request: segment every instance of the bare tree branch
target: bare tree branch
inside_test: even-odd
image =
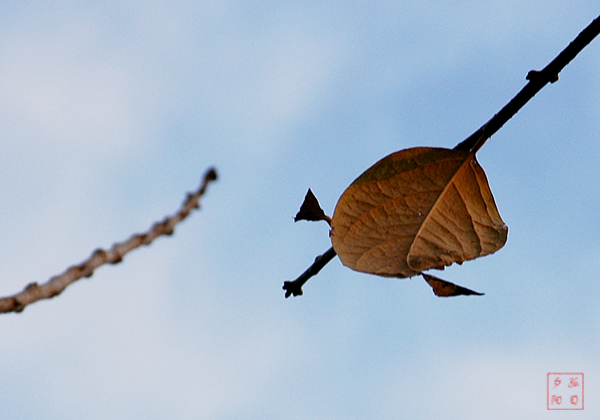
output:
[[[49,279],[46,283],[40,285],[35,282],[29,284],[20,292],[11,296],[0,298],[0,313],[21,312],[27,305],[43,299],[48,299],[58,295],[68,286],[79,279],[92,276],[96,268],[107,263],[114,264],[121,262],[127,253],[143,245],[148,245],[157,237],[163,235],[169,236],[173,234],[175,226],[189,215],[192,210],[200,208],[199,200],[204,194],[209,183],[217,179],[217,174],[214,168],[210,168],[205,174],[199,188],[194,193],[189,193],[178,212],[156,223],[145,233],[135,234],[125,241],[120,243],[116,243],[108,250],[98,249],[93,252],[89,258],[78,265],[70,267],[62,273]]]
[[[286,290],[285,297],[287,298],[292,295],[295,296],[303,295],[302,287],[311,277],[316,275],[321,269],[337,255],[332,246],[331,248],[321,255],[317,256],[313,264],[301,275],[295,281],[284,281],[283,290]]]
[[[577,54],[583,50],[600,32],[600,15],[591,23],[551,62],[542,71],[537,71],[533,70],[528,73],[526,79],[529,81],[515,97],[486,123],[464,141],[457,145],[454,149],[459,150],[475,152],[495,133],[531,99],[547,84],[556,82],[559,78],[560,71],[575,58]]]

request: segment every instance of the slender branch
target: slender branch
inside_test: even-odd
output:
[[[489,138],[494,134],[534,96],[548,83],[553,83],[558,80],[558,75],[567,64],[574,59],[576,55],[596,37],[600,32],[600,15],[589,25],[550,63],[542,71],[530,71],[527,76],[528,83],[516,96],[485,124],[469,137],[453,149],[473,152],[477,152],[485,142]]]
[[[95,250],[88,259],[77,265],[69,268],[61,274],[50,278],[47,282],[40,285],[35,282],[29,284],[20,292],[11,296],[0,298],[0,313],[21,312],[27,305],[43,299],[48,299],[58,295],[68,286],[79,279],[92,276],[96,268],[107,263],[114,264],[119,263],[128,252],[143,245],[148,245],[157,237],[163,235],[169,236],[173,234],[175,226],[189,215],[192,210],[200,208],[199,200],[204,194],[209,183],[217,179],[217,172],[212,168],[207,171],[199,188],[194,192],[188,194],[180,209],[174,214],[156,223],[145,233],[132,235],[127,241],[116,243],[107,251],[100,249]]]
[[[332,246],[331,248],[321,255],[317,257],[312,265],[294,281],[285,281],[282,289],[286,291],[285,296],[287,298],[292,295],[297,296],[303,294],[302,287],[310,278],[314,276],[329,262],[337,255]]]

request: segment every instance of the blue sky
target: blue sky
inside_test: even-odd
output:
[[[592,43],[562,72],[560,82],[546,87],[477,153],[509,231],[508,244],[496,254],[433,274],[487,294],[482,297],[436,298],[422,279],[396,280],[352,272],[335,259],[304,286],[304,297],[283,299],[282,282],[296,277],[331,245],[325,223],[292,223],[309,186],[330,215],[343,190],[370,165],[391,152],[414,146],[453,147],[477,129],[519,91],[529,70],[542,68],[599,14],[595,1],[417,2],[179,2],[4,1],[0,6],[0,238],[0,295],[14,294],[31,281],[41,282],[83,260],[97,247],[107,248],[176,210],[210,165],[221,175],[202,200],[202,209],[177,227],[175,234],[129,254],[121,265],[101,267],[89,280],[78,281],[57,298],[33,304],[20,314],[0,315],[0,404],[3,418],[36,419],[363,419],[434,418],[457,419],[522,419],[555,418],[546,409],[547,372],[584,372],[585,408],[579,418],[599,418],[600,310],[598,305],[600,262],[600,141],[600,39]]]

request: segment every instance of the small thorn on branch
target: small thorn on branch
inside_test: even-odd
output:
[[[542,77],[544,77],[544,73],[542,71],[533,70],[529,71],[525,79],[531,81],[536,80],[542,80]],[[557,74],[553,74],[553,75],[547,78],[550,83],[554,83],[559,80],[559,75]]]

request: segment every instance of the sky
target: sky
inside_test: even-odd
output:
[[[528,70],[543,68],[600,13],[596,0],[331,2],[139,1],[24,1],[0,2],[0,296],[12,295],[32,281],[42,282],[87,258],[97,247],[107,248],[175,212],[212,165],[220,176],[201,200],[201,209],[176,227],[175,234],[129,253],[120,265],[100,267],[91,278],[76,282],[57,297],[30,305],[22,313],[0,315],[0,417],[8,419],[369,419],[435,418],[454,419],[570,419],[574,412],[547,411],[547,373],[583,372],[585,404],[577,419],[600,418],[600,167],[600,40],[595,40],[560,74],[560,82],[547,86],[478,151],[501,215],[509,228],[508,241],[496,254],[431,273],[486,295],[438,299],[421,278],[392,279],[354,272],[335,259],[304,286],[304,296],[284,299],[283,281],[294,279],[331,246],[326,223],[293,222],[309,186],[329,216],[343,190],[370,165],[392,152],[415,146],[454,147],[488,120],[525,85]]]

